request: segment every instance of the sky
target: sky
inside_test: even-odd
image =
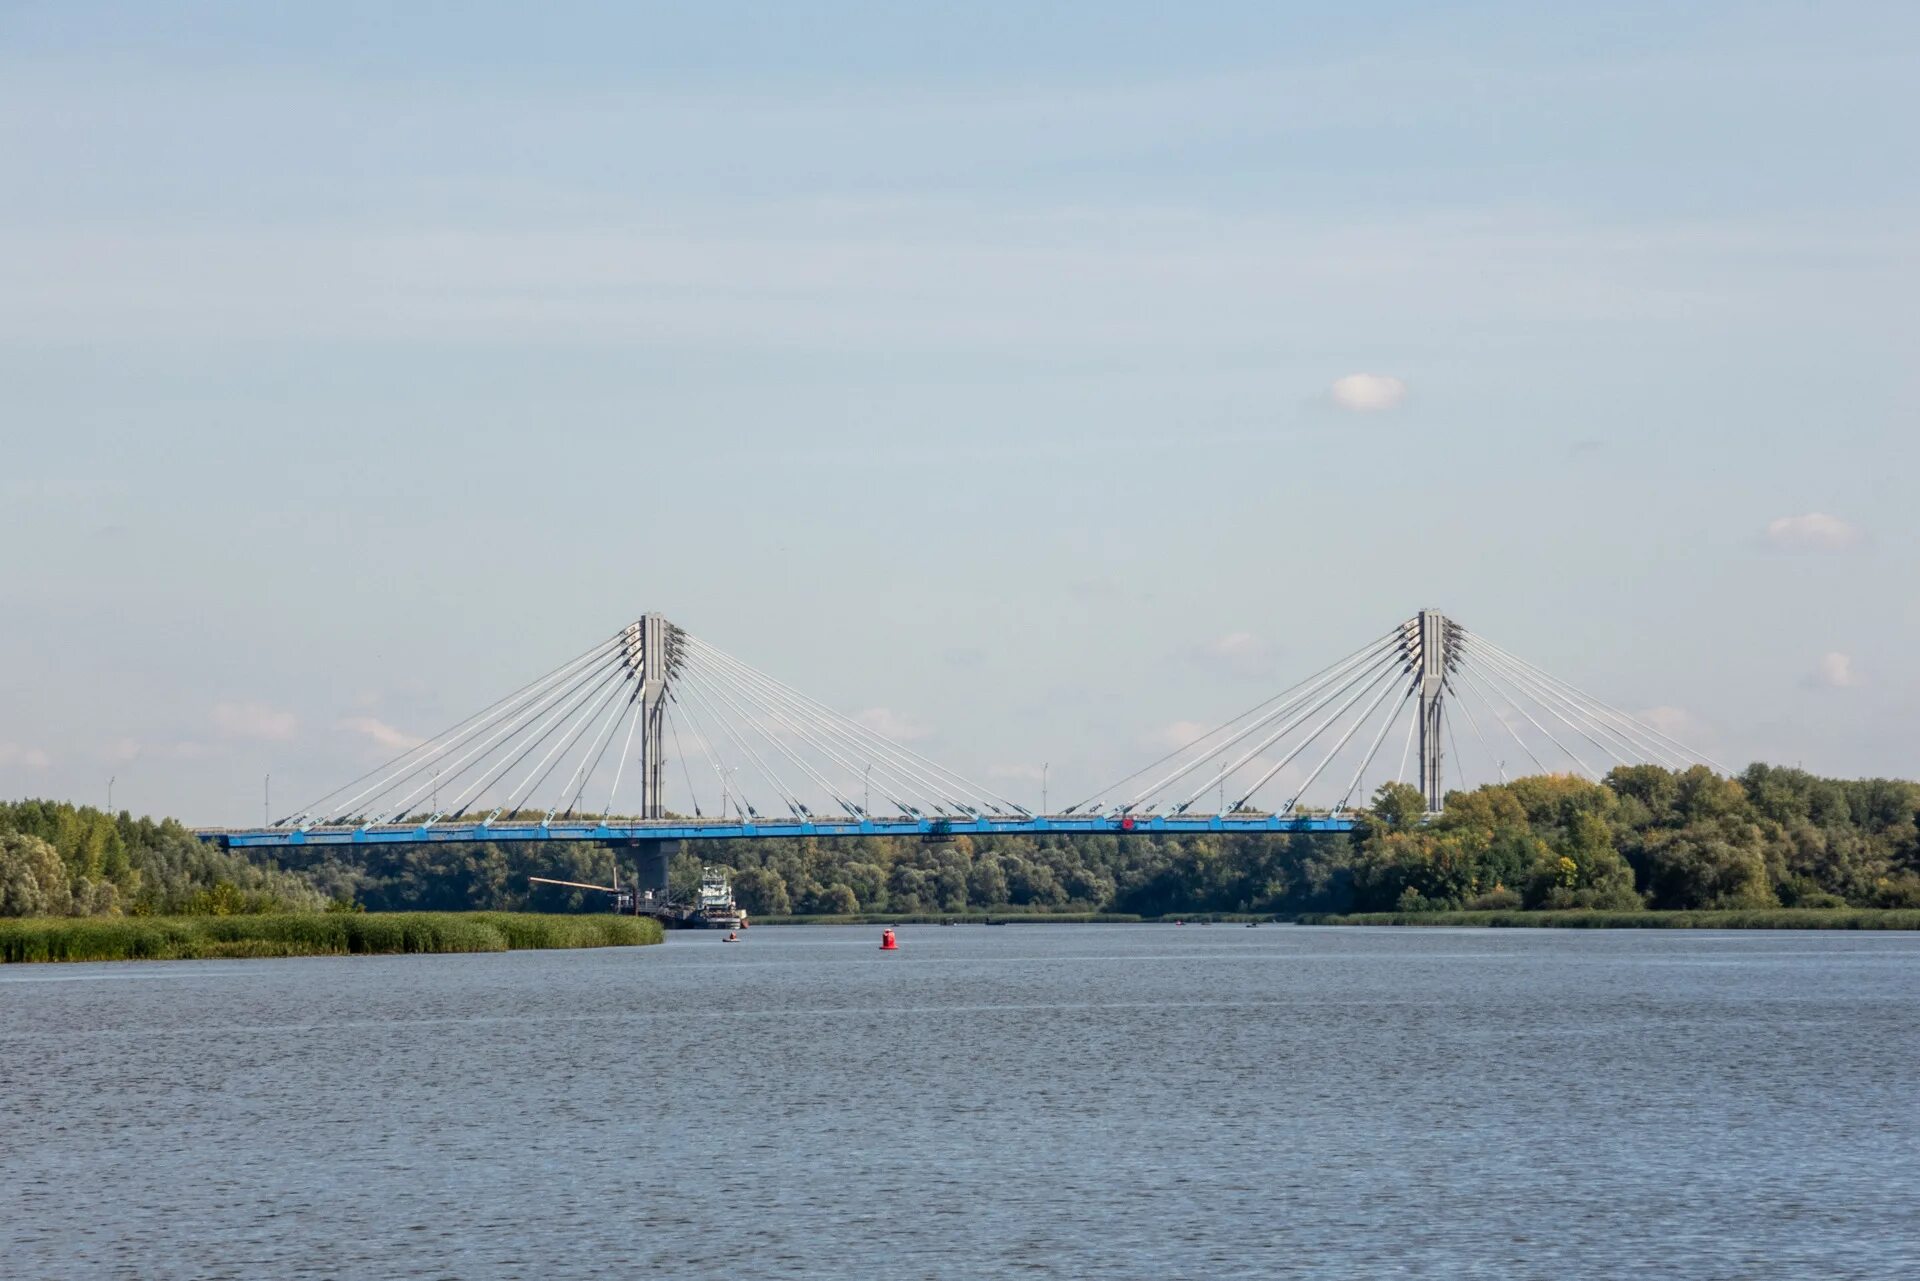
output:
[[[1171,725],[1218,723],[1429,606],[1614,704],[1648,712],[1720,761],[1768,760],[1837,774],[1920,776],[1920,513],[1920,314],[1920,10],[1909,4],[771,4],[0,4],[0,792],[114,805],[204,823],[240,823],[322,793],[652,610],[831,705],[895,728],[925,754],[1035,801],[1043,763],[1056,805],[1159,756]]]

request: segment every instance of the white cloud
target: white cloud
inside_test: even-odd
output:
[[[1256,675],[1272,670],[1273,648],[1267,641],[1248,631],[1232,631],[1198,646],[1192,653],[1193,658],[1202,665],[1237,675]]]
[[[1819,512],[1779,517],[1769,522],[1765,532],[1766,539],[1773,547],[1790,550],[1841,551],[1858,544],[1863,536],[1860,528],[1840,518]]]
[[[419,746],[424,740],[371,716],[354,716],[340,721],[342,727],[360,734],[376,746],[393,751],[399,751]]]
[[[1355,373],[1337,379],[1329,389],[1329,395],[1334,404],[1344,409],[1357,412],[1373,412],[1390,410],[1399,406],[1405,398],[1407,387],[1403,380],[1395,376],[1367,373]]]
[[[144,743],[129,736],[124,736],[108,742],[99,749],[98,757],[109,764],[124,765],[141,758],[187,761],[203,760],[214,754],[214,749],[208,744],[191,740],[178,740],[160,743]]]
[[[8,742],[0,741],[0,766],[15,766],[33,769],[45,769],[51,765],[51,757],[44,749]]]
[[[1632,717],[1682,744],[1690,744],[1705,736],[1706,730],[1702,722],[1687,710],[1669,705],[1662,705],[1632,711]]]
[[[139,757],[143,751],[143,745],[131,737],[124,736],[113,740],[102,747],[100,754],[101,758],[109,763],[122,764],[130,762]]]
[[[1863,683],[1862,675],[1855,669],[1852,656],[1841,652],[1834,651],[1823,654],[1811,679],[1812,684],[1832,688],[1855,688]]]
[[[1143,741],[1146,746],[1155,747],[1165,750],[1182,747],[1206,734],[1215,727],[1189,720],[1178,720],[1162,726],[1155,730]]]
[[[220,734],[232,738],[284,741],[292,738],[297,728],[297,718],[291,713],[255,702],[237,703],[221,702],[212,708],[212,721]]]
[[[1236,631],[1225,634],[1208,645],[1210,652],[1223,656],[1233,657],[1264,650],[1264,644],[1250,632]]]
[[[932,733],[930,729],[887,707],[873,707],[854,713],[853,719],[862,726],[887,738],[900,742],[908,742],[928,737]]]
[[[1043,776],[1043,767],[1039,765],[1015,763],[1000,763],[988,765],[985,773],[992,778],[1039,782]]]

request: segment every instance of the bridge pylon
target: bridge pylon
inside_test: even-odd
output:
[[[626,663],[639,679],[642,791],[640,817],[648,819],[666,818],[664,733],[669,682],[680,661],[682,645],[680,630],[659,613],[648,613],[625,629]]]
[[[1443,750],[1443,704],[1449,672],[1454,661],[1453,644],[1457,627],[1437,609],[1422,609],[1417,617],[1418,719],[1419,755],[1421,765],[1422,789],[1428,814],[1439,813],[1444,803]]]

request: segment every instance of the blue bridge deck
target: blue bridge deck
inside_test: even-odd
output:
[[[1024,818],[857,820],[846,819],[660,820],[605,823],[594,821],[463,823],[421,825],[329,826],[237,829],[209,828],[195,831],[202,840],[238,850],[317,845],[420,844],[450,842],[690,840],[871,836],[898,837],[1049,834],[1118,835],[1229,833],[1339,833],[1352,831],[1358,823],[1350,816],[1201,815],[1124,817],[1108,815],[1073,815]]]

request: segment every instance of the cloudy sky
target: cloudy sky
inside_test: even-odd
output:
[[[1920,190],[1911,131],[1920,111],[1920,11],[1908,4],[1069,4],[455,5],[5,3],[0,29],[0,792],[102,801],[209,822],[256,817],[265,773],[288,803],[318,794],[652,609],[830,703],[913,735],[921,751],[1015,787],[1049,761],[1057,799],[1157,756],[1170,725],[1217,722],[1429,605],[1611,701],[1657,714],[1717,758],[1920,777],[1920,520],[1912,495],[1920,463]]]

